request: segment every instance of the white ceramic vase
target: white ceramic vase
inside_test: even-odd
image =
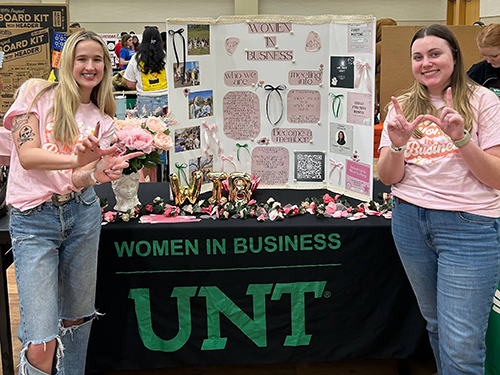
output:
[[[116,200],[116,204],[113,208],[118,211],[125,212],[133,208],[140,203],[138,197],[138,193],[140,176],[140,172],[135,172],[127,175],[123,174],[118,180],[112,181],[112,188],[114,192]]]

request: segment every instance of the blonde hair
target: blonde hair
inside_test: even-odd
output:
[[[479,48],[486,47],[500,47],[500,24],[490,24],[490,25],[483,27],[477,38],[477,43]]]
[[[450,78],[453,100],[454,109],[463,117],[465,127],[468,131],[472,130],[474,115],[471,107],[470,100],[478,85],[468,78],[465,72],[463,59],[459,44],[453,33],[445,26],[435,24],[420,29],[414,36],[410,46],[410,51],[415,41],[426,36],[435,36],[445,40],[450,48],[456,65]],[[401,106],[404,114],[408,122],[411,122],[417,117],[422,114],[430,114],[439,117],[439,110],[432,105],[427,87],[415,80],[413,84],[406,93],[400,95],[397,99]],[[442,94],[444,97],[445,91]]]
[[[105,42],[94,32],[82,30],[74,33],[68,38],[63,49],[60,61],[59,78],[59,82],[55,83],[39,79],[30,80],[27,85],[26,92],[30,92],[36,85],[40,88],[29,107],[46,92],[55,88],[53,106],[49,111],[53,116],[54,124],[52,133],[55,140],[67,145],[71,145],[75,143],[80,133],[75,119],[75,115],[81,103],[81,99],[79,87],[73,75],[74,54],[77,44],[82,41],[91,40],[100,44],[103,50],[104,66],[103,77],[100,83],[94,87],[91,93],[91,102],[95,104],[102,112],[112,117],[116,114],[116,104],[112,92],[112,73],[111,58]]]

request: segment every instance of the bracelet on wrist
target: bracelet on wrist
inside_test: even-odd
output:
[[[101,184],[100,183],[95,176],[95,168],[90,171],[90,179],[97,185]]]
[[[452,140],[454,144],[457,148],[459,148],[465,145],[470,141],[471,137],[470,133],[465,129],[464,130],[464,134],[462,138],[458,140]]]
[[[406,144],[402,146],[398,147],[396,147],[391,144],[390,147],[391,154],[392,153],[399,154],[404,152],[407,148],[407,146]]]

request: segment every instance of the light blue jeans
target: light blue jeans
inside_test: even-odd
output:
[[[426,320],[431,344],[437,364],[439,375],[464,374],[481,375],[485,373],[485,338],[489,315],[500,273],[500,219],[493,218],[462,212],[432,210],[400,202],[396,197],[393,205],[392,228],[393,236],[404,267],[416,296],[422,314]]]
[[[32,209],[21,211],[15,208],[10,209],[10,227],[21,318],[18,335],[23,344],[20,356],[19,373],[23,375],[45,374],[28,363],[26,356],[28,345],[45,343],[57,339],[54,365],[57,374],[65,374],[77,375],[84,374],[87,348],[92,319],[97,315],[94,305],[96,281],[97,255],[100,231],[100,206],[92,186],[64,205],[57,208],[52,202],[46,202]],[[84,318],[84,324],[65,328],[62,323],[63,319],[75,320]]]
[[[164,106],[168,106],[168,95],[164,95],[155,97],[151,97],[138,95],[137,98],[137,112],[139,116],[144,113],[148,116],[154,113],[160,108],[160,109],[156,115],[162,116],[162,109]]]

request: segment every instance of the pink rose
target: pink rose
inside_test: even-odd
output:
[[[175,206],[170,205],[166,205],[165,208],[164,216],[170,217],[177,216],[179,208]]]
[[[330,201],[326,207],[326,211],[329,215],[333,215],[337,210],[336,209],[336,205],[332,200],[331,203]]]
[[[323,197],[323,201],[326,203],[334,202],[334,200],[329,194],[325,194]]]
[[[120,143],[126,147],[131,150],[139,150],[144,152],[148,154],[152,152],[155,148],[153,142],[153,136],[149,133],[145,131],[141,128],[133,127],[127,127],[117,131],[116,132]]]
[[[257,217],[257,221],[265,221],[265,216],[266,215],[262,214],[261,215]]]
[[[157,133],[154,137],[154,143],[157,147],[166,151],[170,149],[173,145],[173,142],[171,137],[162,133]]]
[[[117,214],[118,213],[111,211],[109,211],[104,214],[104,220],[107,222],[112,222]]]
[[[158,133],[163,133],[167,128],[165,124],[160,118],[156,117],[148,117],[146,121],[146,126],[151,130]]]
[[[253,205],[257,202],[256,201],[255,199],[251,199],[248,203],[249,206]]]

